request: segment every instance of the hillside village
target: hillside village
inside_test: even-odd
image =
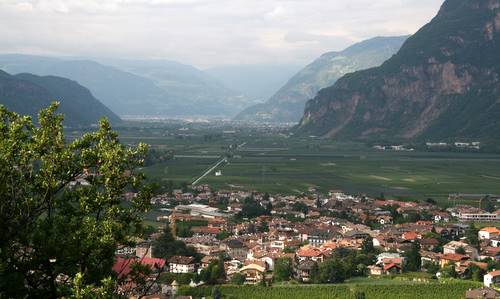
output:
[[[178,291],[180,285],[198,286],[224,284],[253,284],[268,285],[281,281],[295,281],[299,283],[340,283],[353,277],[400,277],[407,279],[466,279],[484,282],[486,289],[474,290],[470,292],[497,292],[491,288],[500,281],[500,210],[496,210],[497,196],[483,198],[482,208],[460,204],[448,209],[440,208],[432,198],[419,203],[347,194],[336,189],[323,196],[312,189],[309,193],[298,196],[273,195],[254,192],[230,191],[212,191],[209,185],[199,185],[190,190],[175,190],[170,194],[156,195],[150,203],[163,213],[155,219],[160,229],[151,229],[149,237],[137,241],[135,246],[123,246],[116,254],[115,270],[125,281],[134,264],[147,265],[152,271],[148,278],[153,286],[150,290],[167,298]],[[471,221],[481,222],[481,229]],[[132,198],[135,194],[127,194],[125,198]],[[449,195],[451,200],[460,195]],[[175,242],[169,249],[168,241]]]

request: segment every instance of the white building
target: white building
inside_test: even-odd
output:
[[[487,287],[491,287],[492,285],[500,282],[500,270],[496,270],[488,273],[486,275],[485,274],[483,279],[484,281],[484,285]]]
[[[496,237],[499,236],[500,232],[500,231],[498,228],[494,227],[485,227],[480,230],[479,229],[478,235],[479,239],[483,240],[488,239],[488,240]]]
[[[460,221],[480,221],[478,222],[485,221],[500,221],[500,215],[495,213],[459,213],[458,217]]]
[[[207,205],[199,204],[191,204],[189,205],[179,205],[175,207],[175,210],[181,212],[188,212],[193,216],[200,216],[206,218],[226,217],[229,215],[218,212],[219,208],[211,207]]]
[[[196,266],[195,259],[194,257],[182,256],[173,256],[168,260],[169,268],[169,272],[174,273],[194,273],[196,270]]]

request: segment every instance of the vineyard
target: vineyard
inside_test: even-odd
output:
[[[480,284],[468,281],[455,281],[444,284],[442,283],[413,283],[409,282],[404,284],[384,285],[369,284],[363,285],[352,285],[348,284],[340,285],[316,285],[310,286],[306,285],[265,287],[257,286],[221,286],[220,289],[224,298],[247,299],[262,299],[260,298],[279,299],[283,298],[290,299],[353,299],[355,292],[364,292],[365,298],[374,299],[456,299],[464,298],[466,289],[480,287]],[[213,287],[195,288],[180,288],[180,295],[190,295],[195,298],[210,297]]]

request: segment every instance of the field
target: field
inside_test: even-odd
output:
[[[349,299],[354,298],[355,291],[364,293],[365,298],[374,299],[412,299],[416,298],[435,299],[456,299],[463,298],[467,289],[480,287],[481,284],[468,281],[456,281],[445,283],[440,283],[436,282],[428,283],[411,282],[388,280],[380,280],[380,282],[376,282],[360,284],[354,284],[350,283],[331,285],[293,285],[266,287],[256,286],[224,286],[220,287],[221,292],[225,298],[246,299],[274,298],[307,299],[315,298],[320,299]],[[180,295],[191,295],[195,298],[200,298],[204,296],[210,296],[212,290],[210,287],[193,289],[185,287],[180,289]]]
[[[199,184],[207,183],[216,189],[265,191],[273,193],[294,194],[306,192],[311,188],[315,188],[324,193],[332,189],[340,189],[352,193],[362,193],[374,196],[383,194],[387,197],[415,200],[434,198],[444,206],[452,204],[447,198],[449,193],[483,193],[500,194],[500,154],[445,152],[427,152],[423,151],[407,152],[379,151],[360,143],[345,143],[314,138],[298,138],[287,135],[285,130],[243,128],[225,125],[185,124],[143,124],[134,123],[118,129],[122,143],[133,144],[139,141],[149,143],[153,149],[173,152],[173,159],[152,165],[143,169],[149,179],[162,185],[172,181],[176,187],[183,183],[192,183],[224,157],[228,156],[227,163],[222,163],[205,177],[199,180]],[[222,172],[222,176],[214,176],[217,170]]]

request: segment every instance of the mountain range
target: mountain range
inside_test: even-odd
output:
[[[398,53],[379,67],[353,73],[344,76],[332,86],[319,91],[318,95],[307,103],[305,112],[296,132],[300,134],[305,134],[340,139],[417,139],[436,140],[448,138],[500,138],[500,0],[446,0],[436,17],[406,41]]]
[[[266,102],[249,107],[237,115],[235,119],[247,121],[284,122],[298,122],[303,114],[306,101],[314,97],[320,89],[333,85],[339,78],[348,73],[367,68],[378,66],[397,52],[408,36],[400,36],[396,37],[376,37],[353,45],[345,50],[338,52],[329,52],[324,54],[313,62],[305,67],[294,76]]]
[[[64,77],[76,81],[87,88],[103,103],[116,113],[120,115],[180,117],[192,116],[213,117],[231,117],[252,103],[239,93],[231,90],[216,80],[196,68],[171,61],[159,60],[144,61],[118,60],[105,60],[99,61],[84,59],[68,59],[13,54],[9,55],[0,55],[0,69],[12,73],[32,73],[38,75],[52,75]]]
[[[36,119],[39,110],[48,106],[54,101],[60,101],[59,112],[65,115],[64,125],[72,127],[90,126],[97,123],[101,117],[106,117],[114,124],[121,122],[120,118],[109,109],[92,96],[89,90],[75,82],[64,78],[53,76],[38,76],[30,74],[24,74],[12,75],[0,70],[0,104],[4,106],[11,111],[14,111],[23,115],[29,115]]]

